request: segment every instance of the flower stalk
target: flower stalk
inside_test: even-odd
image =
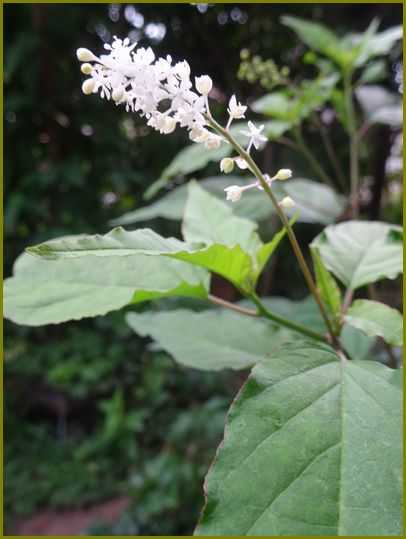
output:
[[[312,276],[292,228],[283,210],[280,206],[259,167],[249,153],[241,147],[228,130],[224,129],[211,115],[206,114],[205,117],[210,127],[230,143],[240,156],[248,164],[249,168],[258,180],[262,188],[271,200],[274,207],[286,230],[294,252],[306,282],[317,304],[328,331],[328,340],[333,344],[336,349],[341,349],[340,344],[336,336],[331,322],[327,314]]]

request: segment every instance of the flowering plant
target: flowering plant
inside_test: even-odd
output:
[[[229,412],[223,441],[205,483],[206,502],[195,535],[394,535],[400,533],[400,371],[373,360],[369,347],[361,358],[358,339],[382,338],[388,347],[402,345],[402,319],[400,313],[375,299],[353,299],[355,291],[384,278],[394,279],[402,270],[401,227],[384,223],[353,220],[328,226],[311,242],[312,271],[293,230],[296,219],[294,196],[279,196],[276,186],[292,177],[291,169],[284,168],[271,175],[262,172],[252,154],[267,142],[265,125],[233,123],[246,118],[247,108],[232,95],[227,105],[228,118],[223,127],[211,114],[209,96],[214,84],[208,75],[198,76],[192,84],[190,67],[186,61],[173,64],[171,57],[156,58],[153,52],[117,38],[100,57],[83,48],[76,52],[86,79],[81,87],[85,94],[96,94],[144,117],[149,126],[165,135],[179,127],[187,129],[190,139],[209,152],[227,147],[227,155],[220,160],[220,170],[228,175],[236,166],[254,176],[250,183],[226,186],[223,202],[195,182],[190,182],[183,217],[183,240],[162,237],[149,229],[127,231],[119,227],[104,235],[62,237],[30,248],[16,261],[14,275],[5,282],[6,316],[17,323],[36,326],[103,314],[126,306],[170,296],[195,297],[215,305],[197,313],[183,309],[157,312],[127,312],[127,322],[140,335],[150,335],[182,365],[205,370],[253,368]],[[306,304],[306,317],[299,308],[283,309],[274,298],[263,299],[257,293],[257,284],[263,268],[286,235],[313,299]],[[243,205],[246,190],[268,199],[282,226],[268,242],[261,241],[255,221],[236,215],[226,201]],[[236,287],[245,300],[233,304],[210,293],[210,274],[219,274]]]

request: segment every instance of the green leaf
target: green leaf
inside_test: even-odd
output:
[[[322,299],[335,320],[337,318],[341,309],[341,292],[333,276],[328,271],[324,265],[317,248],[312,246],[311,251],[316,279],[316,283]]]
[[[373,28],[373,21],[367,31],[362,34],[358,34],[350,36],[349,45],[356,49],[357,53],[355,57],[355,66],[359,67],[364,64],[369,60],[374,57],[386,55],[389,53],[397,41],[401,40],[403,35],[403,30],[401,25],[390,28],[380,33],[376,33],[377,25]]]
[[[346,202],[344,197],[340,195],[330,187],[317,182],[302,178],[297,178],[284,182],[281,188],[284,193],[292,197],[295,202],[296,206],[293,211],[299,210],[300,214],[298,220],[302,222],[329,224],[333,223],[343,212]]]
[[[375,362],[348,361],[343,365],[330,347],[304,341],[284,346],[255,366],[247,382],[238,395],[229,412],[224,437],[205,482],[206,503],[195,536],[336,536],[372,536],[402,535],[402,471],[401,391],[396,384],[401,375]]]
[[[402,232],[402,227],[379,222],[355,221],[349,221],[327,227],[312,243],[312,247],[317,247],[324,264],[342,283],[353,290],[370,283],[386,278],[393,279],[403,271],[402,256],[403,251]]]
[[[367,121],[371,124],[377,123],[390,125],[395,128],[401,128],[403,121],[403,117],[402,98],[397,94],[393,93],[378,85],[363,85],[356,89],[356,96],[362,108]]]
[[[118,229],[105,236],[84,236],[65,238],[51,241],[32,249],[40,258],[25,253],[15,264],[14,276],[5,280],[4,289],[5,317],[17,323],[35,326],[102,315],[130,304],[162,297],[177,295],[203,298],[208,296],[209,276],[206,271],[184,262],[150,255],[148,249],[157,248],[157,243],[165,240],[151,231],[147,231],[131,236],[134,244],[131,248],[121,240],[131,237],[125,231]],[[176,240],[169,244],[173,246],[183,243]],[[101,255],[104,260],[97,260]]]
[[[270,242],[264,245],[257,234],[257,224],[252,221],[233,215],[231,208],[205,191],[195,182],[189,182],[189,196],[185,210],[182,231],[186,241],[193,243],[202,243],[209,247],[207,254],[217,269],[210,265],[210,269],[228,278],[231,273],[234,277],[233,283],[248,292],[254,290],[256,282],[265,264],[284,236],[286,231],[282,229]],[[225,263],[227,267],[227,274],[219,271],[219,265],[223,267]],[[187,254],[182,260],[194,261]],[[238,281],[234,280],[236,275],[240,274]]]
[[[341,67],[348,65],[350,61],[350,51],[346,50],[335,34],[322,24],[318,23],[310,22],[300,18],[291,16],[282,16],[281,22],[296,32],[302,41],[313,50],[322,53],[338,63]]]
[[[184,309],[178,309],[167,312],[128,313],[126,317],[128,323],[139,335],[152,337],[158,344],[162,348],[172,355],[176,361],[184,365],[202,370],[243,369],[253,365],[264,358],[276,345],[276,340],[277,327],[267,321],[250,317],[224,309],[212,309],[200,312],[195,312]]]
[[[298,124],[329,99],[339,78],[337,74],[332,74],[310,81],[304,81],[298,89],[293,95],[281,91],[272,93],[264,96],[253,103],[252,107],[255,112],[267,115],[278,119],[280,124],[287,126],[284,130]]]
[[[167,257],[203,267],[224,277],[245,293],[249,293],[254,290],[258,278],[265,264],[284,236],[284,228],[270,242],[264,245],[256,232],[257,225],[251,221],[233,216],[230,207],[216,199],[192,182],[189,187],[190,195],[185,209],[184,234],[190,243],[186,243],[173,238],[163,238],[148,228],[129,232],[119,227],[104,235],[85,235],[50,241],[28,249],[31,253],[51,260],[90,257],[120,257],[143,255]]]
[[[395,346],[403,346],[403,319],[401,313],[395,309],[391,308],[384,304],[376,301],[366,300],[355,300],[347,312],[345,318],[346,322],[371,336],[380,336],[388,343]]]
[[[273,185],[273,190],[278,199],[288,194],[293,197],[300,212],[297,221],[302,222],[319,222],[323,224],[330,224],[335,221],[344,209],[345,199],[328,186],[310,180],[298,178],[287,182],[279,182]],[[151,205],[129,212],[109,223],[113,225],[125,225],[145,221],[159,217],[182,221],[188,194],[188,183],[175,188],[170,192]],[[274,212],[273,206],[261,190],[252,189],[246,192],[240,201],[233,203],[226,203],[233,211],[235,215],[257,221],[268,219]],[[220,200],[225,201],[224,188],[230,185],[244,186],[248,181],[241,177],[229,175],[209,178],[199,181],[200,186]]]

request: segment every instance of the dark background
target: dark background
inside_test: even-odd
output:
[[[244,379],[244,374],[213,374],[179,368],[165,353],[153,351],[126,326],[121,312],[102,318],[32,329],[5,322],[5,501],[6,532],[15,534],[48,533],[53,522],[64,535],[76,534],[81,527],[94,534],[191,535],[203,501],[202,481],[222,434],[225,413],[233,395]],[[84,96],[80,90],[83,77],[74,53],[79,46],[96,51],[113,35],[130,37],[154,48],[157,55],[171,54],[175,60],[188,59],[195,76],[207,72],[216,83],[219,111],[223,111],[227,97],[236,92],[243,103],[265,93],[263,89],[236,78],[242,47],[299,71],[305,48],[291,31],[277,22],[283,13],[321,21],[339,33],[364,30],[375,15],[381,19],[381,29],[401,23],[401,6],[393,4],[302,5],[232,4],[220,5],[159,4],[9,5],[4,6],[5,69],[4,73],[5,197],[4,223],[5,239],[4,275],[10,275],[13,262],[26,246],[65,234],[107,232],[109,220],[143,204],[142,194],[179,150],[189,142],[181,129],[166,138],[149,130],[141,119],[97,98]],[[300,298],[304,294],[287,251],[272,292]],[[178,223],[157,220],[152,227],[164,235],[179,234]],[[299,234],[303,243],[311,239],[320,229],[302,225]],[[393,63],[383,84],[394,91],[398,90]],[[72,529],[73,516],[58,512],[78,509],[86,519]],[[380,155],[380,139],[371,139],[370,155]],[[273,159],[282,166],[280,149],[275,148]],[[217,164],[196,177],[217,173]],[[305,174],[307,165],[299,160],[295,166]],[[399,220],[399,213],[383,215],[384,219]],[[108,512],[111,523],[102,524]],[[370,215],[371,208],[364,207],[364,215]]]

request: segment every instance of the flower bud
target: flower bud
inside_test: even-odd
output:
[[[88,63],[83,63],[81,67],[81,72],[87,75],[91,73],[93,69],[93,67],[92,65]]]
[[[220,163],[220,170],[226,174],[230,173],[233,171],[234,167],[234,160],[231,158],[223,158]]]
[[[240,200],[243,190],[242,188],[236,185],[232,185],[232,186],[227,187],[223,190],[226,192],[226,200],[229,200],[233,202]]]
[[[112,99],[116,102],[120,101],[122,99],[123,95],[124,92],[122,88],[117,88],[113,90],[112,95]]]
[[[78,48],[76,52],[77,57],[79,61],[84,62],[94,61],[98,58],[89,50],[85,48]]]
[[[82,90],[85,95],[89,95],[93,92],[95,85],[95,81],[91,78],[89,78],[84,81],[82,85]]]
[[[273,179],[278,180],[286,180],[292,177],[292,171],[289,169],[280,169],[277,173],[273,178]]]
[[[195,84],[196,88],[201,95],[207,96],[210,92],[212,88],[212,80],[208,75],[204,75],[199,77],[195,77]]]
[[[295,202],[294,201],[291,197],[287,196],[286,196],[279,202],[279,206],[285,209],[290,209],[294,207],[295,206]]]
[[[212,150],[217,149],[220,147],[221,143],[221,139],[220,137],[215,135],[210,135],[205,142],[205,146],[208,150]]]

